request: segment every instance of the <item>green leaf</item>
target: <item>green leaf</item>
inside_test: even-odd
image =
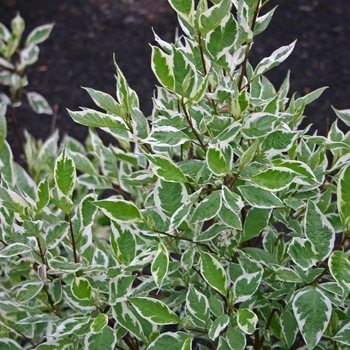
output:
[[[187,292],[186,299],[186,314],[190,316],[193,324],[198,327],[206,329],[209,321],[210,313],[209,303],[207,297],[203,294],[197,290],[190,284]]]
[[[105,127],[110,128],[114,128],[127,129],[127,128],[122,119],[119,117],[89,109],[83,109],[85,110],[75,112],[68,110],[68,112],[74,121],[82,125],[93,127],[97,127],[101,128]]]
[[[20,39],[25,28],[25,23],[23,19],[18,12],[15,17],[12,19],[11,24],[12,33],[18,38]]]
[[[317,263],[316,253],[312,244],[308,239],[299,238],[297,237],[293,237],[291,242],[288,247],[287,251],[294,263],[304,270],[308,269],[312,266]]]
[[[12,243],[0,251],[0,258],[7,258],[24,254],[31,251],[33,249],[27,245],[20,243]]]
[[[45,239],[47,246],[48,249],[52,249],[56,247],[67,235],[69,231],[69,223],[65,221],[61,221],[57,223],[49,226],[46,233],[46,239]]]
[[[205,199],[201,201],[197,207],[196,207],[191,220],[192,223],[197,222],[203,222],[212,218],[216,216],[220,209],[222,203],[221,202],[221,198],[220,193],[219,191],[215,191],[208,195]]]
[[[210,146],[207,151],[206,159],[208,167],[215,175],[219,176],[223,176],[227,174],[228,172],[228,168],[227,166],[225,157],[220,148],[215,146]]]
[[[154,73],[159,82],[167,89],[174,92],[175,86],[175,78],[173,68],[173,64],[172,59],[159,48],[152,46],[152,57],[151,66]]]
[[[133,131],[136,136],[137,137],[143,140],[147,138],[149,135],[150,131],[148,122],[145,116],[140,110],[140,109],[135,107],[131,109],[131,117],[132,121]]]
[[[75,186],[76,178],[76,171],[74,162],[72,158],[68,154],[66,148],[64,148],[58,157],[55,164],[54,175],[55,184],[62,194],[68,197],[71,197]]]
[[[28,102],[34,112],[38,114],[47,114],[52,115],[53,111],[46,100],[43,96],[35,92],[28,92],[26,96],[27,96]]]
[[[318,260],[320,262],[324,261],[331,253],[334,247],[335,238],[335,234],[333,226],[331,224],[313,201],[310,200],[307,205],[304,224],[305,226],[305,234],[312,244]]]
[[[110,95],[101,91],[95,90],[91,88],[82,87],[89,93],[90,96],[93,100],[96,105],[105,111],[120,117],[123,117],[125,112],[124,111],[119,103]]]
[[[74,342],[72,339],[66,338],[60,339],[54,339],[41,344],[36,347],[37,350],[58,350],[56,349],[64,350],[68,350],[73,346]]]
[[[289,57],[289,56],[292,52],[294,48],[296,41],[286,46],[283,46],[276,50],[271,54],[271,56],[264,58],[256,67],[253,74],[253,77],[256,77],[265,73],[272,68],[277,66]]]
[[[166,304],[159,300],[151,298],[145,297],[127,297],[128,301],[132,304],[141,316],[150,322],[156,324],[161,325],[174,324],[178,324],[180,321],[177,315],[172,311],[170,309]]]
[[[103,349],[107,350],[111,350],[115,349],[115,345],[117,341],[116,333],[115,330],[109,327],[104,327],[101,332],[100,332],[96,334],[92,332],[93,333],[88,333],[85,337],[84,343],[85,349],[94,350],[99,350]]]
[[[162,334],[154,341],[147,347],[147,350],[165,350],[163,349],[172,350],[191,350],[192,339],[189,334],[179,331],[177,332],[166,332]]]
[[[330,301],[319,289],[312,286],[307,286],[298,291],[295,295],[293,301],[293,311],[299,327],[299,329],[307,345],[308,349],[313,349],[318,344],[330,321],[332,312],[332,305]]]
[[[16,176],[13,153],[10,146],[6,140],[5,139],[0,155],[0,167],[2,179],[5,179],[6,181],[9,185],[11,189],[13,189],[16,183]]]
[[[322,94],[324,90],[328,88],[329,87],[324,87],[317,89],[302,97],[298,98],[295,102],[295,108],[297,109],[301,107],[311,103],[318,98]]]
[[[91,300],[92,290],[92,288],[89,281],[85,278],[79,277],[75,277],[77,278],[74,278],[72,283],[70,287],[72,293],[77,299],[82,300]]]
[[[160,241],[158,245],[158,250],[154,259],[152,262],[151,267],[151,272],[154,280],[158,288],[161,288],[165,278],[168,272],[169,262],[169,254],[167,249],[162,241]]]
[[[117,322],[134,335],[140,340],[146,344],[149,342],[145,334],[146,328],[146,324],[149,325],[148,321],[143,320],[143,322],[137,318],[133,311],[135,309],[129,305],[125,302],[121,302],[113,306],[113,314]]]
[[[81,172],[86,174],[95,175],[97,174],[95,167],[88,157],[81,153],[69,150],[68,149],[68,153],[71,158],[72,158],[77,169]]]
[[[188,196],[187,191],[185,185],[181,183],[169,182],[158,179],[155,185],[154,192],[154,199],[156,207],[163,213],[168,217],[171,217],[183,204],[186,200]]]
[[[146,185],[150,183],[155,181],[157,178],[155,174],[151,171],[147,170],[138,170],[140,171],[136,171],[131,174],[127,176],[122,176],[122,181],[126,184],[135,186],[139,186]]]
[[[350,127],[350,109],[342,110],[338,110],[333,107],[332,108],[335,113],[336,113],[337,117],[343,121],[346,125]]]
[[[200,255],[201,260],[200,270],[203,277],[208,284],[226,298],[227,292],[227,278],[226,273],[223,267],[218,260],[217,257],[209,253],[201,252]]]
[[[252,207],[248,212],[244,222],[244,227],[243,234],[241,240],[243,242],[249,240],[254,237],[260,234],[261,231],[265,229],[269,222],[272,210],[273,209],[264,209]]]
[[[20,196],[16,193],[10,190],[0,187],[0,204],[12,212],[21,214],[26,217],[30,208],[29,204]]]
[[[37,213],[40,213],[48,204],[50,200],[49,185],[47,177],[38,184],[37,190],[37,194],[36,207]]]
[[[290,169],[281,167],[272,167],[261,172],[257,174],[252,177],[253,182],[258,186],[264,189],[272,191],[279,191],[288,187],[292,183],[296,176],[296,173]]]
[[[4,338],[0,339],[0,345],[1,349],[6,350],[23,350],[23,347],[21,346],[12,339],[8,338]]]
[[[159,154],[157,155],[146,155],[146,156],[150,163],[150,167],[154,174],[163,180],[170,182],[175,182],[186,183],[187,181],[186,177],[177,165],[169,158],[164,155]]]
[[[54,24],[53,23],[51,24],[47,24],[39,26],[33,29],[27,37],[25,43],[25,47],[28,47],[29,45],[38,44],[45,41],[49,36],[53,28]]]
[[[204,36],[210,31],[214,29],[219,26],[222,21],[228,14],[232,5],[231,0],[221,0],[220,3],[214,5],[208,9],[200,15],[198,24],[201,35]]]
[[[169,0],[169,3],[174,10],[188,23],[189,23],[192,27],[194,23],[194,1],[192,0]]]
[[[245,200],[252,206],[258,208],[266,209],[279,207],[283,207],[283,202],[274,194],[267,190],[257,187],[249,185],[243,185],[237,188],[241,193]]]
[[[72,334],[77,331],[83,327],[90,321],[90,317],[88,316],[77,316],[75,317],[71,317],[64,320],[58,325],[54,334],[52,334],[53,337],[64,336],[71,334]]]
[[[22,286],[18,291],[16,295],[17,299],[21,302],[25,302],[30,300],[34,298],[42,289],[44,287],[44,283],[41,281],[37,281],[39,282],[29,282]]]
[[[211,325],[208,332],[208,337],[212,340],[214,340],[219,337],[220,333],[227,327],[230,321],[229,317],[227,314],[223,314],[214,320],[214,321]]]
[[[153,129],[151,133],[143,142],[149,143],[155,146],[162,147],[173,147],[181,145],[190,140],[188,136],[183,132],[174,127],[170,126],[158,126]]]
[[[238,35],[238,25],[232,14],[224,16],[226,17],[221,21],[220,25],[210,32],[209,32],[207,37],[204,43],[206,50],[212,59],[216,60],[223,56],[227,52],[232,49],[237,39]]]
[[[256,328],[257,322],[258,322],[258,318],[256,314],[252,311],[248,309],[238,309],[237,312],[237,323],[239,328],[246,334],[253,334]]]
[[[332,341],[333,340],[342,344],[344,344],[348,346],[350,346],[350,322],[349,322],[346,324],[338,331],[336,335],[332,337]]]
[[[114,221],[111,226],[112,230],[111,241],[111,245],[114,253],[118,260],[122,264],[129,265],[135,257],[136,253],[136,238],[134,232],[126,225],[120,222],[118,223]]]
[[[350,290],[350,262],[348,256],[341,251],[334,251],[331,255],[329,259],[328,264],[330,272],[337,283],[344,291],[344,295],[348,294]]]
[[[136,206],[131,202],[119,199],[107,199],[105,200],[94,201],[94,205],[98,207],[106,216],[112,220],[128,223],[138,221],[143,221],[142,215]]]
[[[349,223],[350,217],[350,163],[342,170],[339,176],[338,184],[337,189],[337,206],[340,217],[343,227],[347,227]]]
[[[98,334],[102,332],[108,323],[108,317],[106,314],[100,313],[99,313],[90,326],[90,329],[91,333],[96,334]]]
[[[286,344],[288,348],[292,347],[294,343],[298,333],[298,324],[293,314],[287,310],[285,309],[284,309],[281,314],[280,320],[281,324],[282,334]]]
[[[126,297],[132,294],[132,284],[136,277],[135,275],[125,275],[119,274],[119,275],[115,277],[110,279],[109,284],[109,298],[108,303],[111,305],[116,305],[116,304],[127,300]]]
[[[220,218],[224,223],[230,227],[238,230],[242,230],[242,226],[241,219],[239,215],[239,214],[234,211],[225,203],[223,203],[218,214]]]

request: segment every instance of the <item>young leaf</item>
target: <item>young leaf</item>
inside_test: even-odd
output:
[[[28,92],[27,95],[28,102],[31,107],[35,113],[42,114],[47,114],[52,115],[53,111],[46,100],[43,96],[35,92]]]
[[[164,280],[168,272],[169,262],[169,254],[167,249],[162,241],[160,241],[158,245],[158,250],[156,255],[151,265],[151,272],[155,282],[158,288],[161,288]]]
[[[25,47],[27,47],[30,45],[38,44],[46,40],[49,36],[53,28],[54,24],[53,23],[51,24],[47,24],[39,26],[33,29],[29,34],[26,39],[25,43]]]
[[[75,186],[76,178],[76,171],[74,162],[72,158],[68,154],[66,148],[64,148],[57,159],[55,164],[54,175],[55,184],[62,194],[68,197],[71,197]]]
[[[338,184],[337,189],[337,206],[340,217],[343,227],[347,227],[349,223],[350,217],[350,165],[347,165],[341,172],[339,176]]]
[[[90,329],[91,333],[96,334],[98,334],[102,332],[108,323],[108,316],[106,315],[107,314],[99,313],[90,326]]]
[[[192,0],[169,0],[169,3],[174,10],[188,23],[192,26],[193,26],[194,22],[194,1]]]
[[[227,292],[227,278],[226,273],[223,267],[218,260],[217,257],[208,253],[202,252],[200,253],[201,263],[200,268],[202,276],[208,284],[226,298]]]
[[[152,62],[151,66],[154,73],[159,82],[167,89],[174,92],[175,86],[175,77],[174,75],[172,59],[159,48],[152,46]]]
[[[142,215],[136,206],[131,202],[119,199],[107,199],[105,200],[94,201],[94,205],[98,207],[106,216],[112,220],[128,223],[138,221],[143,221]]]
[[[333,107],[332,108],[335,113],[336,113],[337,117],[343,121],[346,125],[350,127],[350,109],[342,110],[338,110]]]
[[[92,99],[97,106],[110,113],[123,118],[125,113],[120,104],[110,95],[101,91],[95,90],[91,88],[89,88],[83,87],[89,94]]]
[[[128,297],[128,301],[132,304],[141,316],[150,322],[160,325],[174,324],[178,324],[180,321],[178,317],[166,304],[159,300],[147,297]]]
[[[222,21],[229,11],[232,5],[231,0],[223,0],[218,3],[214,5],[201,14],[199,18],[199,24],[198,22],[200,33],[203,37],[210,31],[214,29],[219,26]]]
[[[250,334],[254,333],[258,319],[257,315],[252,311],[248,309],[238,309],[237,312],[237,323],[240,329],[246,334]]]
[[[329,299],[317,288],[313,286],[307,286],[298,291],[295,295],[293,301],[293,311],[299,327],[299,329],[307,345],[308,349],[313,349],[318,344],[330,321],[332,312],[332,305]]]
[[[37,190],[37,194],[36,207],[37,213],[40,213],[43,208],[46,207],[49,202],[50,198],[49,189],[49,185],[47,177],[38,184]]]
[[[268,57],[263,59],[256,67],[253,74],[253,77],[256,77],[265,73],[269,70],[283,62],[292,52],[294,48],[296,41],[295,41],[289,45],[280,47],[280,48],[275,51]]]

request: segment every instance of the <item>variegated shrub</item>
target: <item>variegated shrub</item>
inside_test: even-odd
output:
[[[0,347],[6,349],[145,349],[150,350],[229,349],[347,349],[350,345],[350,260],[348,250],[350,227],[350,133],[343,133],[334,121],[326,137],[308,133],[309,128],[299,128],[306,106],[321,95],[323,87],[303,97],[289,96],[289,74],[277,90],[263,74],[281,63],[292,53],[294,43],[281,47],[254,67],[248,62],[253,40],[267,27],[274,11],[263,14],[265,1],[256,0],[202,0],[168,0],[177,13],[182,34],[171,44],[154,35],[158,46],[152,47],[152,68],[160,84],[155,93],[153,113],[148,118],[141,112],[137,95],[128,85],[117,64],[117,98],[91,88],[85,89],[99,108],[68,112],[75,121],[91,128],[85,146],[68,136],[60,146],[57,132],[41,145],[28,135],[25,147],[29,173],[12,160],[11,149],[5,140],[1,155],[1,238]],[[101,129],[117,140],[106,147],[95,128]],[[350,127],[350,110],[334,111],[346,125]]]

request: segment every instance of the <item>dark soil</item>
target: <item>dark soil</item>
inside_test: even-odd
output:
[[[95,107],[90,98],[80,86],[90,87],[115,95],[115,86],[113,54],[131,86],[139,94],[142,112],[150,114],[152,106],[151,100],[156,82],[150,67],[150,43],[154,43],[152,27],[158,35],[169,42],[173,42],[177,19],[167,0],[33,0],[0,0],[0,22],[8,26],[18,10],[26,23],[26,35],[36,26],[55,21],[55,27],[49,39],[41,45],[40,60],[28,70],[29,85],[27,90],[39,92],[47,98],[51,106],[57,106],[57,126],[63,134],[68,133],[83,141],[87,133],[87,128],[76,125],[70,118],[66,109],[78,110],[80,106]],[[304,124],[314,123],[314,129],[319,129],[319,133],[325,135],[328,125],[336,118],[329,105],[333,105],[338,109],[350,108],[350,4],[348,0],[271,0],[265,8],[270,9],[278,5],[273,19],[267,30],[256,38],[251,58],[253,65],[279,47],[290,43],[298,39],[296,49],[286,62],[271,71],[268,76],[277,87],[281,84],[288,70],[291,71],[291,93],[298,92],[301,96],[321,86],[329,86],[320,99],[307,108],[306,113],[308,117]],[[36,137],[46,138],[50,132],[52,117],[43,115],[35,115],[25,103],[18,117],[20,127],[27,130]],[[10,131],[10,141],[15,142]]]

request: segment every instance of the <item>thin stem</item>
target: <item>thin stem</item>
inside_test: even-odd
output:
[[[71,238],[71,243],[73,251],[74,258],[74,262],[77,263],[79,262],[79,259],[76,248],[76,244],[77,242],[75,240],[73,227],[72,222],[70,216],[69,217],[69,222]]]
[[[248,61],[248,57],[250,52],[252,42],[248,42],[247,45],[245,53],[244,62],[243,60],[241,74],[240,76],[238,85],[239,91],[242,91],[243,87],[242,87],[244,75],[245,75],[247,65]],[[250,28],[253,33],[254,31],[255,25],[257,20],[260,9],[261,9],[260,4],[260,0],[258,0],[258,1],[257,5],[255,9],[253,18],[251,28]]]

